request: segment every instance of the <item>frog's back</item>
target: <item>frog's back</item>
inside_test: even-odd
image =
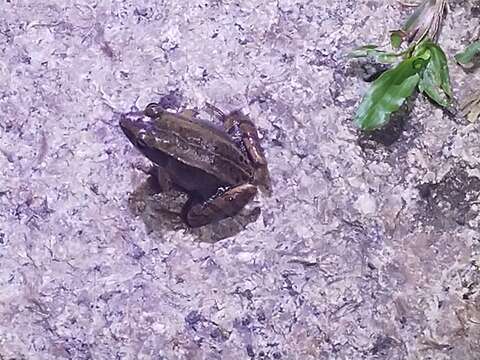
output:
[[[234,143],[225,133],[211,125],[200,121],[190,119],[176,114],[165,113],[160,117],[153,120],[155,123],[154,129],[158,144],[159,149],[168,155],[185,164],[192,167],[203,171],[210,175],[214,176],[226,184],[233,185],[248,181],[254,176],[254,171],[247,157]]]

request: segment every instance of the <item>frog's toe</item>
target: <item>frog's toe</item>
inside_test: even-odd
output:
[[[145,162],[140,160],[139,161],[135,161],[133,164],[133,168],[137,170],[142,172],[147,175],[152,175],[152,166],[150,165],[145,164]]]
[[[203,203],[199,203],[192,206],[190,208],[186,213],[186,221],[189,226],[194,227],[198,227],[206,225],[210,223],[218,221],[225,218],[234,216],[244,208],[247,203],[251,201],[257,192],[256,186],[249,184],[243,184],[228,190],[218,196],[214,197]]]

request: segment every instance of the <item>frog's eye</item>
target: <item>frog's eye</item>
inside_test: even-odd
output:
[[[148,117],[153,118],[158,117],[162,114],[163,110],[161,106],[159,104],[155,103],[151,103],[147,105],[144,111],[144,114]]]

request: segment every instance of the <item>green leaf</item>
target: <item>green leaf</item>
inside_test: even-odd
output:
[[[430,40],[426,39],[427,40],[424,39],[419,43],[415,46],[413,48],[412,56],[421,58],[425,60],[429,60],[431,56],[430,46],[431,42]]]
[[[397,31],[391,31],[390,40],[391,45],[393,49],[399,49],[403,41],[404,35],[403,31],[399,30],[395,30]]]
[[[391,114],[399,109],[405,99],[412,95],[419,81],[420,77],[419,73],[425,68],[426,61],[417,57],[413,57],[405,59],[393,68],[383,73],[372,85],[365,95],[358,109],[354,120],[357,126],[364,130],[372,130],[380,128],[388,122]]]
[[[449,75],[448,61],[446,56],[442,49],[436,44],[432,42],[429,47],[431,54],[431,58],[429,64],[433,71],[435,75],[435,79],[437,83],[439,83],[441,88],[449,98],[453,96]]]
[[[450,83],[448,65],[446,55],[440,47],[431,41],[427,41],[424,45],[425,49],[429,52],[430,58],[421,76],[419,84],[419,90],[430,98],[439,105],[445,107],[449,105],[451,97],[453,96]]]
[[[462,52],[456,55],[455,56],[456,61],[461,64],[464,65],[471,63],[476,55],[480,54],[480,41],[478,41],[471,44]]]
[[[368,57],[373,57],[378,61],[384,63],[394,63],[401,54],[390,53],[383,50],[378,49],[377,45],[366,45],[355,49],[349,53],[349,57],[355,58]]]
[[[445,95],[440,89],[438,85],[435,81],[435,74],[429,69],[427,64],[427,67],[420,78],[418,86],[419,87],[419,91],[423,93],[439,105],[446,108],[449,104],[449,99]]]

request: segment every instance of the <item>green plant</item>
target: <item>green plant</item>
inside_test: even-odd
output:
[[[452,97],[447,60],[445,53],[435,41],[447,0],[425,0],[418,7],[402,28],[391,32],[390,42],[393,49],[399,49],[404,41],[409,45],[405,50],[398,52],[390,52],[380,49],[375,45],[367,45],[354,50],[349,55],[354,58],[371,57],[382,63],[396,63],[393,67],[385,72],[377,79],[373,83],[363,98],[357,110],[354,120],[357,126],[366,131],[378,129],[388,123],[391,114],[399,109],[405,101],[417,89],[441,107],[449,107]]]

